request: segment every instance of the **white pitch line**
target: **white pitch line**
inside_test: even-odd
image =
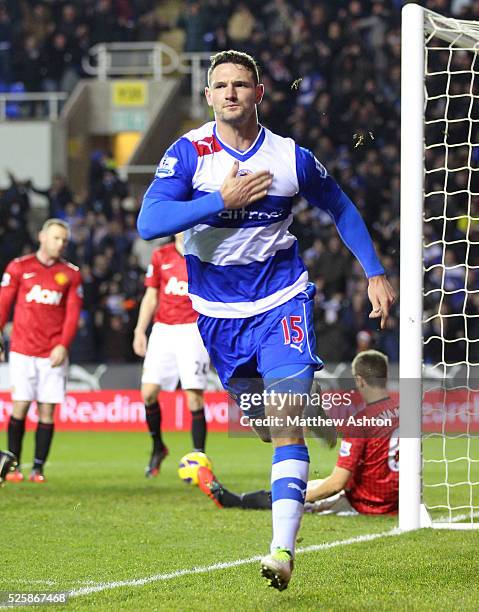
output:
[[[470,521],[471,517],[474,518],[479,518],[479,511],[470,513],[470,512],[466,514],[456,515],[451,518],[449,515],[436,518],[433,518],[433,522],[444,523],[450,522],[454,523],[463,521],[468,520]]]
[[[227,562],[219,563],[208,566],[190,568],[163,574],[158,574],[143,578],[96,584],[91,580],[80,580],[72,581],[79,585],[92,585],[69,591],[70,597],[76,597],[127,586],[141,586],[151,583],[169,580],[187,575],[206,573],[223,569],[227,569],[260,561],[261,556]],[[398,535],[402,533],[399,529],[395,528],[388,531],[374,534],[368,534],[331,542],[299,548],[296,554],[301,554],[334,548],[340,546],[371,541],[383,537]],[[61,582],[54,580],[45,580],[19,579],[17,582],[51,586],[59,586]],[[459,522],[471,518],[471,513],[454,516],[451,522]],[[449,516],[436,518],[436,521],[449,521]],[[479,517],[479,512],[473,512],[472,517]]]
[[[227,569],[253,563],[260,561],[261,556],[254,557],[228,562],[224,562],[202,567],[195,567],[163,574],[158,574],[143,578],[105,583],[96,584],[92,581],[74,581],[78,584],[92,584],[75,590],[68,591],[68,595],[72,597],[77,597],[122,587],[127,586],[141,586],[151,583],[169,580],[187,575],[206,573],[223,569]],[[400,535],[402,532],[397,527],[388,531],[374,534],[368,534],[331,542],[315,545],[311,545],[297,550],[297,554],[301,554],[334,548],[340,546],[371,541],[379,538]],[[51,586],[60,584],[53,580],[31,580],[23,579],[18,582],[41,583]],[[458,522],[471,517],[470,513],[453,517],[451,522]],[[479,516],[479,512],[474,512],[473,517]],[[445,520],[450,517],[442,517],[438,520]]]
[[[142,586],[151,583],[173,579],[188,575],[207,573],[223,569],[227,569],[257,562],[261,560],[262,556],[257,556],[234,561],[217,563],[212,565],[179,570],[168,573],[154,575],[142,578],[105,583],[101,583],[97,585],[73,590],[68,593],[70,597],[76,597],[127,586]],[[334,548],[340,546],[372,541],[379,538],[397,535],[401,532],[396,528],[388,531],[374,534],[368,534],[331,542],[306,547],[298,549],[296,554],[301,554]]]
[[[223,569],[227,569],[257,562],[261,560],[261,555],[249,558],[233,561],[214,564],[208,566],[196,567],[181,570],[177,570],[169,573],[157,574],[142,578],[106,583],[102,583],[73,590],[68,593],[70,597],[77,597],[128,586],[141,586],[156,582],[165,581],[188,575],[207,573]],[[370,541],[384,537],[399,535],[404,532],[396,528],[387,531],[373,534],[367,534],[346,539],[309,546],[297,549],[296,554],[301,554],[329,549],[337,547]],[[459,522],[470,517],[470,513],[453,517],[451,522]],[[474,517],[479,513],[473,513]]]

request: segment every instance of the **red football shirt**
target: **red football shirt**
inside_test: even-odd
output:
[[[48,357],[52,349],[59,344],[68,348],[76,333],[82,302],[81,276],[78,268],[64,260],[60,260],[49,266],[44,265],[34,254],[11,260],[4,273],[1,284],[0,299],[0,329],[2,329],[8,320],[12,305],[16,298],[10,349],[15,352],[31,356]]]
[[[360,513],[377,514],[396,512],[398,508],[399,468],[399,411],[397,403],[389,398],[369,404],[355,415],[356,422],[365,417],[369,419],[376,418],[391,419],[393,425],[386,427],[362,426],[365,437],[345,437],[342,441],[338,460],[336,465],[351,471],[352,475],[346,487],[346,495],[352,506]]]
[[[156,288],[158,292],[158,304],[153,321],[171,325],[196,322],[198,315],[193,309],[188,293],[188,278],[185,258],[177,250],[173,242],[156,249],[153,253],[151,262],[148,268],[145,280],[145,286]]]

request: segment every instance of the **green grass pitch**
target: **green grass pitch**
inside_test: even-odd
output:
[[[55,610],[97,609],[102,610],[272,610],[279,606],[285,610],[477,610],[479,606],[479,530],[466,532],[427,530],[354,542],[360,536],[387,532],[396,526],[396,517],[345,517],[305,515],[300,534],[299,548],[348,540],[353,542],[299,554],[290,588],[281,593],[268,588],[259,575],[258,561],[192,574],[189,570],[256,557],[267,552],[270,536],[270,512],[218,509],[196,488],[183,484],[176,475],[177,460],[190,449],[188,434],[166,434],[170,452],[159,479],[147,480],[143,475],[150,443],[146,433],[56,433],[45,485],[8,483],[0,492],[1,540],[0,590],[20,592],[63,592],[127,581],[131,584],[73,597],[66,606],[54,606]],[[272,448],[254,439],[231,439],[222,434],[209,434],[208,451],[218,475],[232,490],[243,491],[267,486]],[[313,476],[325,476],[334,464],[337,451],[326,451],[315,440],[310,444]],[[431,464],[429,483],[442,477],[442,464]],[[441,505],[444,493],[441,487],[429,489],[432,502]],[[441,458],[444,449],[435,441],[430,441],[430,456]],[[31,458],[33,434],[27,434],[23,460]],[[464,486],[463,497],[469,500],[469,487]],[[157,576],[144,584],[140,579]]]

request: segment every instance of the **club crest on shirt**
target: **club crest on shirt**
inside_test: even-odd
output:
[[[175,173],[175,167],[178,162],[178,159],[170,156],[163,157],[158,166],[155,176],[158,178],[172,177]]]
[[[68,277],[65,273],[61,272],[59,272],[55,274],[54,279],[56,283],[62,286],[68,283]]]
[[[237,176],[245,176],[249,174],[252,174],[252,171],[246,168],[240,168],[237,173]]]

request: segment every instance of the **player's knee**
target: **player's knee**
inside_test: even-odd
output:
[[[185,393],[186,393],[188,409],[192,412],[195,412],[203,408],[204,404],[204,398],[202,390],[186,390]]]
[[[40,416],[39,422],[46,424],[51,424],[54,422],[53,415],[43,415],[45,416]]]
[[[264,442],[267,443],[271,443],[272,441],[271,432],[269,427],[261,425],[254,425],[253,428],[258,437]]]
[[[300,419],[303,411],[303,403],[301,398],[295,398],[289,394],[277,394],[269,399],[265,405],[265,413],[269,421],[269,426],[271,438],[275,440],[280,439],[301,439],[303,436],[303,431]]]
[[[12,416],[16,419],[22,420],[22,419],[26,418],[30,404],[30,402],[22,402],[14,401],[13,404]]]
[[[142,397],[144,404],[149,405],[150,405],[156,402],[156,394],[146,393],[141,395],[143,396]]]
[[[317,405],[313,405],[311,402],[304,404],[303,411],[303,417],[307,419],[310,418],[316,418],[319,410]]]
[[[142,387],[141,392],[142,399],[145,404],[148,405],[154,404],[157,401],[159,390],[157,387],[146,387]]]
[[[54,412],[55,404],[47,404],[43,405],[39,404],[38,407],[38,411],[39,421],[43,423],[53,423],[54,419]]]

